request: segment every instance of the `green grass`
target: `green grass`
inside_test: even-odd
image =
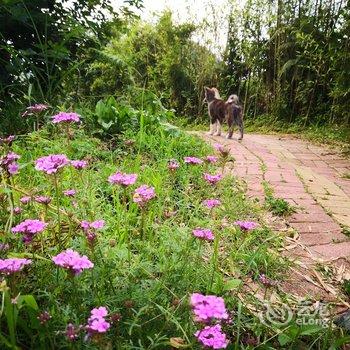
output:
[[[193,335],[200,326],[193,321],[188,299],[192,292],[223,296],[233,321],[224,327],[231,344],[228,349],[248,348],[247,339],[252,336],[262,348],[280,348],[281,342],[276,341],[278,335],[287,332],[288,342],[294,344],[300,341],[325,347],[333,343],[338,335],[330,337],[327,329],[318,330],[315,334],[296,336],[284,330],[262,324],[248,306],[251,302],[258,308],[264,307],[254,293],[247,293],[246,288],[262,274],[278,281],[283,279],[290,263],[277,252],[283,245],[283,237],[270,229],[263,221],[264,210],[246,199],[243,185],[234,177],[228,176],[212,188],[203,179],[203,171],[214,173],[221,169],[213,165],[190,166],[183,163],[183,156],[203,157],[214,151],[198,139],[182,133],[171,134],[160,128],[152,133],[129,131],[107,144],[90,137],[81,129],[75,131],[74,139],[69,143],[57,128],[49,127],[21,137],[14,143],[13,150],[21,155],[19,174],[9,180],[3,173],[1,195],[1,243],[8,243],[11,249],[0,251],[0,258],[12,256],[32,258],[32,264],[16,275],[6,277],[7,291],[3,282],[2,288],[4,313],[0,313],[1,329],[0,343],[2,348],[61,349],[71,348],[80,349],[168,349],[176,337],[191,350],[200,348]],[[82,330],[74,342],[67,341],[65,334],[67,324],[86,325],[91,308],[105,305],[116,320],[106,334],[86,340]],[[58,176],[58,198],[55,194],[52,178],[34,169],[34,161],[41,156],[63,152],[71,159],[87,159],[90,167],[81,171],[66,166]],[[52,263],[51,258],[68,247],[88,256],[95,267],[74,277]],[[27,218],[39,218],[50,224],[45,232],[36,236],[32,244],[24,245],[19,236],[5,231],[5,224],[9,219],[12,227]],[[150,202],[143,214],[132,198],[133,188],[145,183],[155,188],[156,198]],[[124,190],[108,184],[108,176],[118,170],[138,174],[137,185]],[[106,222],[105,230],[99,231],[95,245],[91,246],[78,225],[81,220],[92,221],[103,218]],[[33,201],[25,206],[18,201],[24,195],[49,195],[54,199],[47,209]],[[210,243],[196,239],[190,234],[195,227],[211,228],[215,235],[215,241]],[[253,231],[243,232],[232,224],[236,220],[253,220],[259,222],[259,227]],[[220,198],[222,205],[210,212],[200,204],[206,198]],[[168,172],[167,161],[174,158],[182,164],[175,173]],[[37,318],[42,311],[48,311],[52,318],[42,326]],[[22,214],[11,217],[9,204],[22,207]],[[62,190],[75,188],[77,193],[74,199],[63,196]],[[17,304],[10,303],[20,292],[21,296]],[[61,209],[59,226],[56,206]],[[124,141],[134,139],[132,146]]]

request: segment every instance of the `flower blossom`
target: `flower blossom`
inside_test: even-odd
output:
[[[14,135],[9,135],[9,136],[4,138],[0,138],[0,144],[7,144],[9,145],[14,141],[15,137]]]
[[[35,169],[41,171],[42,171],[48,174],[52,174],[57,173],[58,170],[68,164],[69,162],[68,158],[63,154],[54,154],[46,156],[40,158],[36,160],[35,164]]]
[[[97,236],[95,230],[101,229],[104,227],[105,223],[105,221],[103,220],[95,220],[97,221],[90,222],[86,221],[82,221],[80,224],[90,244],[94,243],[95,240]]]
[[[65,335],[69,341],[74,341],[77,339],[82,328],[81,326],[77,327],[75,326],[71,323],[69,323],[66,328]]]
[[[141,206],[144,206],[145,204],[156,196],[154,188],[147,185],[142,185],[134,191],[133,200],[133,201]]]
[[[37,318],[39,321],[41,325],[43,325],[47,323],[52,317],[51,316],[48,311],[45,311],[41,312]]]
[[[168,168],[170,171],[174,171],[179,168],[180,165],[179,164],[176,160],[170,160],[168,163]]]
[[[206,323],[210,322],[214,320],[229,320],[229,316],[225,306],[225,303],[223,298],[214,295],[210,295],[206,296],[198,293],[194,293],[191,295],[190,302],[195,318],[195,322],[202,322]]]
[[[204,174],[204,178],[209,184],[214,185],[222,179],[222,175],[220,174],[213,175],[206,173]]]
[[[35,196],[34,199],[36,202],[42,204],[47,205],[51,202],[51,198],[47,196]]]
[[[72,189],[68,189],[68,190],[63,191],[63,194],[68,197],[74,197],[76,194],[76,190]]]
[[[26,117],[31,115],[40,113],[45,110],[49,108],[49,106],[45,104],[35,104],[35,105],[27,107],[25,112],[23,114],[22,112],[22,117]]]
[[[27,204],[31,201],[31,197],[29,196],[24,196],[20,198],[20,202],[23,204]]]
[[[235,225],[239,226],[242,229],[240,230],[246,231],[253,230],[259,225],[255,222],[249,221],[235,221],[234,224]]]
[[[6,155],[1,157],[0,160],[0,166],[4,168],[9,174],[9,175],[13,175],[17,173],[19,168],[17,161],[20,157],[19,155],[13,152],[10,152]]]
[[[217,324],[213,326],[207,326],[202,329],[203,330],[198,330],[195,334],[196,337],[199,342],[206,348],[218,349],[222,349],[226,348],[229,342],[226,337],[226,335],[222,330],[221,325]]]
[[[91,310],[91,315],[88,320],[88,324],[86,328],[90,334],[99,333],[105,333],[110,327],[110,323],[106,321],[105,317],[106,318],[108,314],[106,307],[98,307],[100,308],[95,308]]]
[[[18,215],[22,212],[22,208],[20,207],[15,207],[13,210],[14,214],[17,215]]]
[[[190,164],[201,164],[204,162],[200,159],[195,157],[185,157],[184,160],[185,163]]]
[[[193,236],[194,236],[201,239],[205,240],[210,241],[214,240],[214,236],[211,230],[209,229],[205,229],[197,228],[192,231]]]
[[[220,200],[216,199],[207,199],[202,202],[203,205],[210,209],[211,209],[220,205],[221,205],[221,204]]]
[[[216,143],[212,146],[218,151],[221,152],[225,151],[225,146],[221,145],[223,144]]]
[[[54,124],[61,123],[76,123],[80,122],[80,115],[76,114],[78,113],[70,112],[60,112],[52,117],[52,121]]]
[[[87,161],[81,160],[74,160],[70,161],[70,163],[75,169],[80,170],[86,167],[87,167],[88,164]]]
[[[16,234],[19,233],[23,234],[23,242],[27,244],[30,243],[35,235],[41,232],[46,228],[48,224],[40,220],[34,219],[27,219],[22,222],[16,226],[12,228],[12,232]]]
[[[31,264],[31,260],[27,259],[17,258],[9,258],[7,259],[0,259],[0,273],[4,274],[9,275],[22,270],[23,269],[25,265]]]
[[[219,160],[218,159],[216,156],[212,155],[207,155],[209,156],[205,157],[205,161],[207,161],[209,163],[215,163]]]
[[[71,249],[67,249],[67,250],[60,253],[52,258],[53,262],[58,266],[62,267],[70,271],[75,275],[79,275],[84,269],[89,269],[93,268],[94,264],[84,255],[80,257],[79,253]]]
[[[138,175],[136,174],[129,174],[118,172],[115,173],[109,176],[108,180],[111,184],[115,184],[125,186],[125,187],[128,186],[132,185],[136,182]]]

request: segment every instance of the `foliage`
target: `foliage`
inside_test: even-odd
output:
[[[246,115],[252,117],[254,121],[262,114],[270,114],[277,120],[289,123],[297,122],[305,126],[315,124],[319,126],[327,124],[338,124],[348,128],[350,123],[349,102],[350,81],[348,76],[350,56],[348,32],[349,32],[350,6],[348,2],[340,1],[325,1],[317,2],[306,0],[271,1],[261,0],[253,1],[249,0],[242,10],[233,8],[229,23],[229,36],[225,59],[226,64],[222,73],[222,84],[226,91],[238,91],[244,102]]]
[[[90,64],[87,84],[84,94],[89,95],[111,94],[126,95],[131,105],[135,104],[135,88],[143,90],[145,89],[160,97],[162,104],[169,109],[175,109],[178,115],[187,115],[191,117],[200,116],[203,112],[203,87],[207,84],[215,84],[215,75],[217,64],[215,56],[202,46],[192,41],[191,37],[196,28],[193,24],[189,23],[177,25],[173,23],[171,13],[165,11],[155,25],[136,21],[129,25],[126,35],[121,35],[117,32],[103,51],[99,52],[96,60]]]

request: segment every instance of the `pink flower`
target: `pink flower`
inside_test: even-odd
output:
[[[210,209],[211,209],[220,205],[221,205],[221,204],[220,200],[216,199],[207,199],[202,202],[203,205]]]
[[[86,161],[82,160],[73,160],[70,162],[73,167],[78,170],[80,170],[86,167],[89,164]]]
[[[236,221],[233,223],[241,228],[241,230],[247,231],[255,229],[258,225],[257,223],[250,221]]]
[[[69,341],[75,341],[78,337],[82,327],[76,327],[71,323],[69,323],[66,328],[65,334],[66,336]]]
[[[51,202],[51,198],[46,196],[35,196],[34,200],[38,203],[42,204],[47,205]]]
[[[129,174],[118,172],[115,173],[110,176],[109,175],[108,181],[112,184],[116,184],[121,185],[126,187],[127,186],[133,185],[136,181],[138,176],[137,174]]]
[[[52,122],[56,124],[59,123],[76,123],[80,122],[80,115],[76,114],[78,113],[70,112],[59,112],[58,114],[53,116],[52,118]]]
[[[168,163],[168,168],[170,171],[174,171],[180,167],[179,163],[175,160],[170,160]]]
[[[204,175],[204,179],[209,183],[212,185],[214,185],[222,179],[222,175],[220,174],[213,175],[206,173]]]
[[[22,270],[23,269],[25,265],[31,264],[31,260],[27,259],[15,258],[9,258],[7,259],[0,259],[0,272],[4,274],[9,275]]]
[[[209,163],[216,163],[218,160],[219,159],[215,156],[213,155],[209,155],[204,159]]]
[[[271,287],[276,285],[279,283],[275,280],[273,280],[265,275],[266,274],[260,274],[259,277],[259,282],[263,284],[263,285],[267,287]]]
[[[225,147],[222,145],[218,143],[216,143],[215,145],[214,143],[214,147],[217,151],[221,152],[225,151]]]
[[[19,214],[22,212],[22,208],[18,207],[15,207],[13,210],[14,214],[18,215]]]
[[[0,144],[7,144],[9,145],[14,141],[15,137],[14,135],[9,135],[8,137],[4,138],[0,138]]]
[[[134,202],[139,204],[140,206],[144,206],[145,204],[156,196],[154,188],[147,185],[142,185],[134,191],[133,200]]]
[[[29,196],[24,196],[20,198],[20,202],[23,204],[27,204],[31,201],[31,197]]]
[[[206,323],[215,320],[228,320],[229,316],[226,309],[224,299],[220,297],[214,295],[210,295],[206,296],[198,293],[194,293],[191,295],[190,302],[195,318],[195,322],[202,322]]]
[[[16,161],[21,157],[17,154],[13,152],[10,152],[6,155],[1,157],[0,160],[0,166],[4,168],[8,173],[9,175],[13,175],[17,173],[19,168],[19,167]]]
[[[102,229],[104,227],[105,223],[105,221],[103,220],[95,220],[97,221],[90,222],[86,221],[82,221],[81,223],[81,227],[85,230],[87,230],[91,228],[98,229]]]
[[[42,157],[36,160],[36,162],[35,169],[41,171],[42,171],[48,174],[53,174],[55,173],[61,168],[68,164],[69,162],[68,158],[63,154],[52,154],[54,155],[50,155]]]
[[[53,262],[58,266],[62,267],[70,271],[75,275],[79,275],[84,269],[89,269],[93,268],[94,264],[84,255],[80,257],[79,253],[71,249],[67,249],[67,250],[62,252],[56,256],[52,257]]]
[[[72,189],[68,189],[68,190],[63,191],[63,194],[68,197],[74,197],[76,194],[76,190]]]
[[[210,241],[214,240],[214,236],[211,230],[207,229],[206,229],[197,228],[192,231],[193,236],[195,236],[195,237],[209,241]]]
[[[42,312],[41,312],[37,318],[39,320],[40,324],[44,325],[45,324],[52,318],[50,314],[48,313],[50,312],[44,311]]]
[[[198,341],[206,348],[218,349],[222,349],[226,348],[229,342],[226,337],[226,334],[222,332],[222,330],[221,325],[217,324],[213,326],[207,326],[203,329],[196,332],[195,335]]]
[[[46,228],[48,224],[42,221],[35,219],[27,219],[22,222],[16,226],[12,228],[12,232],[16,234],[16,233],[20,233],[23,234],[23,242],[27,244],[30,243],[35,235],[41,232]]]
[[[40,113],[45,110],[49,108],[49,106],[45,104],[35,104],[35,105],[27,107],[25,112],[22,115],[22,117],[30,116],[31,115]]]
[[[89,317],[88,322],[87,329],[90,334],[99,333],[105,333],[110,327],[110,323],[106,321],[105,317],[107,316],[108,312],[106,308],[104,307],[100,307],[98,308],[94,308],[91,312],[91,316]]]
[[[185,163],[190,164],[201,164],[204,162],[200,159],[195,157],[185,157],[184,160]]]

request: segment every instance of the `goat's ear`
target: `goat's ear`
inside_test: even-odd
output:
[[[206,91],[210,90],[210,87],[209,89],[206,85],[204,88],[205,92]]]

